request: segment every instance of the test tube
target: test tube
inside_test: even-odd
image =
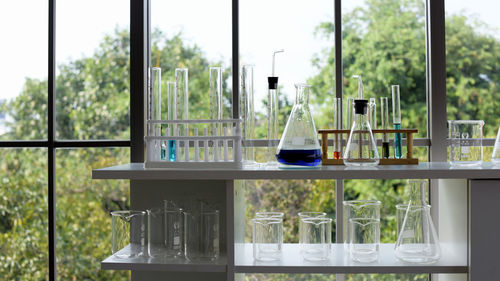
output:
[[[376,115],[377,117],[376,104],[376,99],[374,98],[370,98],[369,100],[368,109],[368,113],[369,123],[371,127],[371,129],[376,129],[377,127],[377,120]],[[375,158],[374,152],[375,151],[371,150],[371,157],[374,158]],[[377,143],[377,136],[378,135],[374,134],[375,143]]]
[[[393,123],[394,129],[398,130],[401,129],[401,122],[400,99],[400,90],[399,85],[392,85],[392,94],[393,116]],[[394,146],[395,154],[395,158],[400,159],[402,156],[402,152],[401,133],[395,133]]]
[[[176,88],[176,110],[177,114],[176,118],[179,120],[189,120],[188,107],[188,68],[175,68]],[[177,159],[182,159],[183,155],[186,153],[185,148],[181,147],[176,147],[178,151],[177,152],[180,158]],[[182,124],[178,125],[182,128],[178,129],[181,133],[186,131],[183,129],[188,127],[186,122],[186,124]],[[180,134],[177,135],[180,136]]]
[[[167,109],[167,120],[177,120],[177,111],[176,82],[167,82],[167,98],[168,102]],[[168,157],[170,162],[176,162],[176,140],[168,140]],[[175,135],[177,124],[168,124],[167,129],[167,136],[177,136]]]
[[[348,99],[347,97],[346,108],[346,120],[347,120],[346,124],[346,128],[350,130],[351,130],[352,124],[354,120],[354,113],[353,109],[354,99],[350,97]]]
[[[381,97],[380,99],[381,111],[381,128],[384,129],[388,129],[389,118],[388,107],[388,98],[386,97]],[[383,133],[382,146],[382,157],[386,159],[389,158],[389,142],[388,138],[387,133]]]
[[[334,112],[333,118],[334,122],[334,129],[339,130],[343,129],[342,128],[342,98],[335,98],[334,108],[333,112]],[[335,137],[334,158],[335,159],[340,159],[341,151],[342,134],[336,134]]]
[[[209,72],[209,108],[210,120],[222,120],[222,67],[210,67]],[[210,132],[212,136],[222,136],[222,123],[212,123],[211,126],[211,132]],[[218,145],[219,147],[219,141],[214,139],[214,149],[210,149],[210,158],[216,161],[221,158],[215,154],[219,152]]]
[[[267,127],[268,147],[267,160],[268,164],[275,163],[276,159],[277,145],[273,142],[278,139],[278,100],[277,87],[275,88],[269,88],[268,91],[267,116]]]
[[[162,104],[161,95],[161,68],[157,67],[153,67],[151,70],[151,96],[152,100],[150,101],[151,119],[154,120],[162,120],[161,115],[161,102]],[[154,140],[154,151],[155,149],[154,157],[156,161],[160,159],[164,160],[163,156],[164,152],[160,140]],[[161,124],[157,123],[155,124],[151,124],[150,127],[152,127],[153,136],[161,136]]]
[[[253,164],[255,161],[255,151],[254,147],[247,145],[249,144],[245,142],[249,140],[255,139],[255,118],[254,101],[253,78],[253,65],[243,65],[241,75],[240,110],[240,117],[243,121],[243,127],[242,125],[243,132],[242,136],[243,144],[243,160],[248,164]]]

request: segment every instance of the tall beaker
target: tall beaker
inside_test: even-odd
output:
[[[422,180],[409,180],[411,191],[410,200],[407,209],[395,246],[395,254],[397,258],[405,262],[414,263],[433,263],[440,259],[441,253],[438,236],[434,226],[430,211],[430,206],[426,204],[425,193],[426,181]]]
[[[449,120],[449,138],[451,143],[450,148],[450,163],[453,165],[480,165],[483,159],[482,140],[482,132],[484,121],[480,120]]]
[[[300,84],[296,84],[296,100],[290,116],[286,125],[277,150],[276,157],[279,163],[283,165],[316,166],[321,163],[321,148],[319,144],[317,133],[310,110],[309,105],[310,85]]]
[[[368,100],[360,99],[356,99],[354,105],[355,115],[355,119],[352,125],[343,160],[344,164],[348,166],[375,166],[379,164],[379,156],[376,144],[368,118]]]

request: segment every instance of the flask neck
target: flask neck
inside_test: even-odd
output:
[[[411,183],[410,198],[410,202],[408,202],[412,205],[426,205],[425,193],[426,195],[425,188],[426,184],[425,181],[416,181]]]
[[[310,85],[298,84],[296,86],[296,98],[295,103],[298,104],[308,105],[309,101],[310,91]]]

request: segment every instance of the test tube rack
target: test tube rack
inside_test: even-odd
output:
[[[325,129],[317,131],[321,135],[322,151],[322,165],[344,165],[342,157],[345,146],[350,134],[350,130],[334,130]],[[373,129],[372,132],[377,142],[377,147],[380,146],[383,134],[392,134],[397,133],[406,134],[406,146],[407,150],[406,157],[398,159],[396,158],[380,158],[379,165],[418,165],[418,159],[413,157],[413,134],[418,133],[418,129]],[[340,159],[329,158],[328,152],[329,146],[329,135],[334,135],[333,141],[340,141]]]
[[[238,119],[226,119],[222,120],[147,120],[148,134],[145,138],[146,148],[146,153],[145,168],[188,168],[196,169],[219,168],[237,168],[242,166],[241,147],[241,139],[242,141],[240,126],[242,122]],[[172,150],[175,156],[171,159]],[[163,155],[166,157],[162,157],[162,149],[164,150]],[[171,147],[176,147],[170,151]]]

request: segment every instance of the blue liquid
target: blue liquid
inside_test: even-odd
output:
[[[171,162],[175,162],[176,160],[176,141],[174,140],[169,140],[168,143],[169,157],[169,161]]]
[[[281,149],[276,156],[278,162],[282,164],[290,165],[311,166],[316,166],[321,163],[321,149],[298,150],[292,149],[291,150]]]
[[[395,158],[399,159],[402,158],[402,148],[401,133],[395,133],[394,147],[395,151]],[[394,124],[394,129],[401,129],[401,124]]]
[[[162,144],[161,151],[161,160],[166,160],[166,149]]]

